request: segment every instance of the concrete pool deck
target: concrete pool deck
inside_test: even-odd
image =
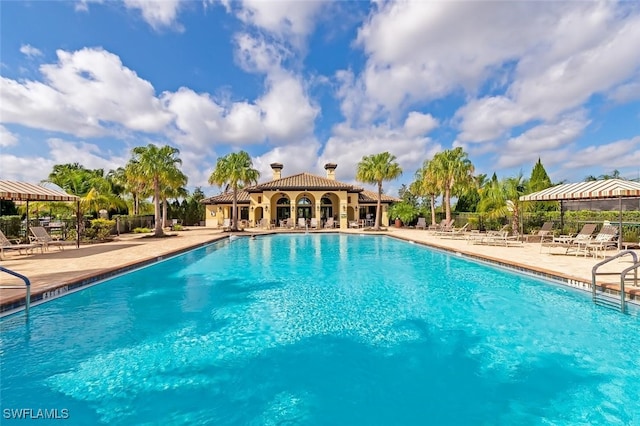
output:
[[[7,251],[0,265],[28,277],[31,282],[32,301],[36,302],[61,295],[114,275],[226,238],[229,234],[213,228],[193,227],[181,232],[168,232],[174,236],[158,239],[139,234],[127,234],[119,236],[113,241],[103,243],[83,245],[79,248],[67,247],[62,251],[52,247],[48,252],[33,251],[33,254],[22,255],[17,252]],[[376,234],[385,234],[402,239],[424,244],[466,256],[519,269],[537,275],[557,279],[577,288],[589,289],[592,267],[603,259],[570,255],[560,255],[563,251],[558,248],[551,249],[554,254],[540,253],[540,243],[529,243],[508,247],[471,244],[464,239],[448,239],[432,235],[428,231],[402,228],[390,228],[385,232]],[[25,289],[4,289],[0,290],[0,313],[8,313],[24,305]],[[603,271],[618,272],[632,264],[630,255],[608,263]],[[0,286],[23,285],[22,280],[0,272]],[[241,234],[246,235],[287,231],[264,231],[255,229]],[[352,229],[340,232],[352,234],[371,232]],[[618,252],[612,249],[605,254],[609,257]],[[640,259],[640,250],[634,251]],[[608,282],[615,281],[614,275]]]

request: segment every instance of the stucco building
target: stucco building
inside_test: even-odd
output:
[[[330,226],[345,229],[351,226],[373,226],[377,201],[377,193],[349,184],[335,180],[336,164],[329,163],[325,165],[326,176],[319,176],[307,173],[302,173],[285,177],[281,176],[283,165],[279,163],[271,163],[273,173],[272,180],[239,191],[237,199],[239,225],[246,227],[294,227],[301,223],[300,219],[304,219],[307,224],[313,223],[320,227]],[[230,219],[233,200],[233,192],[229,191],[219,195],[207,198],[202,201],[206,208],[206,227],[222,227],[225,219]],[[382,199],[382,225],[388,226],[389,222],[387,212],[389,204],[399,199],[383,194]]]

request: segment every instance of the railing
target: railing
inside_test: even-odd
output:
[[[26,289],[25,310],[27,316],[29,315],[30,303],[31,295],[30,280],[25,276],[16,272],[0,266],[0,271],[7,273],[21,279],[25,282]],[[7,289],[19,289],[23,286],[9,285],[4,285],[0,287],[0,288]]]
[[[597,304],[597,287],[596,276],[611,275],[620,275],[620,311],[626,313],[625,288],[624,289],[627,272],[634,271],[634,286],[638,286],[638,269],[640,265],[637,254],[631,250],[626,250],[620,252],[614,256],[606,259],[593,266],[592,271],[592,300]],[[612,260],[620,258],[627,255],[631,255],[634,264],[620,272],[596,272],[600,267],[612,261]]]

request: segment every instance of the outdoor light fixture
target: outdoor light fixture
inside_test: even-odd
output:
[[[268,211],[269,208],[267,204],[264,208],[265,211]]]

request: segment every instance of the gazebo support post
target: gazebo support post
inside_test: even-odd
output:
[[[29,219],[29,200],[27,200],[26,203],[26,220],[25,233],[25,237],[28,241],[29,239],[30,226]]]
[[[560,200],[560,228],[562,234],[564,227],[564,209],[563,200]]]
[[[80,246],[80,201],[78,198],[77,202],[77,206],[76,220],[77,224],[76,241],[76,247],[79,248]]]
[[[618,243],[618,251],[622,250],[622,242],[623,238],[622,231],[622,196],[619,196],[619,222]]]

